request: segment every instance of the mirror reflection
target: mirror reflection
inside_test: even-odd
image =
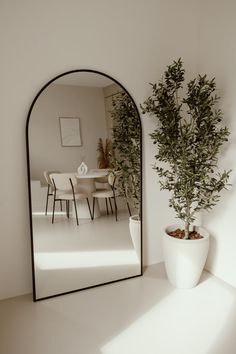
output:
[[[76,71],[60,76],[45,87],[32,104],[28,118],[28,152],[33,258],[34,300],[41,299],[140,275],[141,271],[141,124],[137,109],[131,97],[123,87],[106,75],[92,71]]]

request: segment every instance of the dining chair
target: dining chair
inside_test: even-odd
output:
[[[95,182],[96,190],[106,189],[110,189],[109,183],[108,182],[108,178],[109,170],[107,169],[101,169],[95,168],[97,169],[90,169],[90,172],[93,173],[95,172],[96,173],[104,172],[108,174],[106,175],[101,177],[97,177],[95,178]]]
[[[100,177],[96,177],[95,180],[95,184],[96,192],[99,191],[104,191],[111,190],[111,188],[108,182],[109,169],[101,169],[97,168],[95,169],[90,169],[90,171],[91,173],[96,172],[94,173],[106,172],[107,174],[107,175]],[[109,215],[108,201],[109,199],[109,202],[112,215],[113,213],[113,209],[110,196],[106,200],[106,205],[107,215]]]
[[[88,195],[85,193],[78,192],[77,188],[78,184],[78,179],[77,179],[75,174],[71,173],[61,173],[57,174],[52,174],[51,177],[54,187],[55,191],[54,196],[53,206],[52,223],[54,223],[54,219],[55,205],[56,201],[66,201],[66,210],[67,218],[69,218],[69,206],[70,201],[72,201],[74,205],[75,212],[77,225],[79,225],[78,215],[77,210],[76,201],[78,201],[86,199],[91,219],[92,220],[93,220],[93,216],[91,212],[90,203],[89,205]]]
[[[95,180],[96,192],[104,192],[112,190],[108,180],[108,174],[107,176],[101,177],[96,178]],[[109,201],[110,208],[111,210],[112,215],[113,213],[113,209],[112,205],[111,198],[113,198],[113,194],[110,198],[110,196],[106,197],[106,207],[107,215],[109,215],[109,214],[108,199]]]
[[[50,196],[54,196],[54,186],[50,176],[52,174],[58,174],[61,172],[57,171],[44,171],[44,173],[43,174],[47,184],[47,191],[46,202],[45,215],[47,215],[48,208],[48,204],[49,198]],[[61,204],[61,212],[62,210],[62,201]]]
[[[109,186],[109,188],[102,189],[98,189],[94,192],[92,194],[93,200],[93,204],[92,213],[94,218],[94,216],[95,200],[101,198],[105,199],[106,203],[107,215],[109,215],[108,206],[108,201],[109,199],[110,207],[113,215],[113,210],[111,201],[113,198],[114,202],[115,214],[116,221],[118,221],[118,215],[117,217],[118,211],[116,198],[120,196],[117,193],[116,183],[118,182],[119,178],[120,177],[113,172],[110,172],[107,177],[102,177],[102,179],[103,179],[101,183],[106,183],[104,178],[107,178],[107,182]],[[126,202],[129,214],[131,217],[131,212],[129,204],[126,198]]]

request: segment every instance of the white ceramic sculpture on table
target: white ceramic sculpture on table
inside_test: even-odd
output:
[[[88,171],[88,167],[87,166],[83,161],[78,168],[77,173],[78,171],[78,175],[86,175]]]

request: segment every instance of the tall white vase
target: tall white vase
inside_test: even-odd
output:
[[[141,260],[141,223],[137,215],[136,215],[129,217],[129,227],[130,233],[134,248],[138,258],[140,262]]]
[[[166,228],[162,241],[165,266],[167,275],[169,280],[171,284],[178,288],[191,288],[196,286],[200,278],[207,258],[209,247],[209,234],[204,228],[200,227],[195,227],[195,230],[201,234],[203,238],[195,240],[185,240],[172,237],[168,235],[168,232],[173,231],[181,227],[180,225],[176,224],[170,226]]]

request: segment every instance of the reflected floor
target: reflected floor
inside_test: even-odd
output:
[[[40,298],[112,281],[140,274],[140,264],[129,233],[128,216],[126,212],[119,212],[118,222],[115,221],[114,215],[107,215],[104,213],[98,218],[92,221],[89,219],[80,219],[78,227],[74,218],[67,219],[64,214],[58,213],[55,217],[55,221],[53,225],[51,222],[51,215],[46,216],[42,215],[33,215],[33,222],[34,243],[35,259],[35,267],[36,297]]]

